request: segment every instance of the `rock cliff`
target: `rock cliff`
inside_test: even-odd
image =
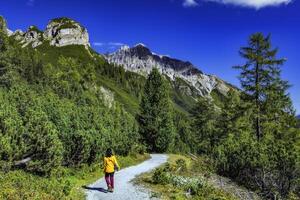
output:
[[[47,26],[45,31],[40,31],[36,26],[30,26],[26,32],[23,32],[20,30],[15,31],[12,35],[18,40],[22,43],[23,47],[30,45],[34,48],[44,43],[44,42],[48,42],[50,46],[55,46],[60,47],[70,45],[84,45],[87,49],[90,45],[89,40],[89,36],[87,30],[81,25],[77,22],[71,19],[67,18],[58,18],[50,21]]]
[[[113,53],[106,55],[108,62],[113,64],[125,66],[124,67],[126,70],[138,73],[145,76],[151,72],[152,68],[157,67],[160,71],[162,73],[168,76],[172,81],[177,77],[182,79],[192,86],[197,89],[199,95],[204,96],[208,95],[215,89],[219,91],[220,93],[225,95],[229,89],[229,85],[220,79],[215,76],[205,74],[202,72],[190,62],[183,61],[166,56],[158,55],[154,53],[148,48],[142,44],[138,44],[133,47],[125,46],[122,47],[117,51]]]

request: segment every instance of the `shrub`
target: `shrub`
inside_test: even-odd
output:
[[[183,172],[187,170],[187,165],[185,160],[183,159],[178,159],[177,161],[176,159],[176,163],[178,170],[181,170],[179,171]]]
[[[153,175],[152,177],[153,183],[157,184],[161,184],[164,185],[169,183],[169,178],[167,173],[163,168],[159,168],[155,170]]]

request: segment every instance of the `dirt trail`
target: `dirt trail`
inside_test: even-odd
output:
[[[151,159],[148,160],[138,165],[126,168],[119,171],[115,173],[115,193],[106,193],[106,184],[104,178],[102,178],[94,183],[88,186],[86,192],[86,199],[89,200],[139,200],[150,199],[151,197],[150,191],[137,185],[134,185],[131,181],[137,176],[143,173],[148,172],[156,168],[167,161],[168,156],[163,154],[151,154]]]

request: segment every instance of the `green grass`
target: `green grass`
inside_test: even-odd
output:
[[[79,168],[62,168],[55,170],[50,177],[43,177],[35,175],[25,172],[22,170],[17,170],[11,171],[7,173],[0,172],[0,199],[14,200],[17,199],[43,199],[47,200],[66,199],[84,199],[84,190],[81,186],[87,185],[95,181],[103,176],[103,171],[100,165],[103,161],[99,159],[99,163],[90,166],[84,165]],[[133,155],[126,157],[118,157],[121,168],[124,168],[141,162],[149,158],[148,154],[143,155]]]
[[[70,45],[61,47],[51,46],[50,46],[49,42],[45,41],[44,40],[43,44],[37,47],[37,50],[42,53],[42,57],[43,61],[47,63],[51,63],[55,65],[57,62],[59,57],[61,56],[75,58],[80,61],[84,63],[88,63],[92,61],[92,57],[90,52],[86,49],[84,45]]]
[[[44,62],[48,62],[54,65],[56,64],[60,56],[69,57],[75,58],[81,62],[86,63],[103,63],[105,62],[103,57],[99,56],[99,54],[90,48],[88,50],[82,45],[72,45],[61,47],[50,46],[48,42],[44,42],[43,44],[37,47],[37,50],[42,53]],[[190,111],[194,108],[196,101],[197,96],[195,89],[191,86],[185,81],[180,78],[176,78],[175,82],[172,84],[171,80],[167,77],[170,87],[170,97],[172,100],[174,109],[179,112],[190,116]],[[134,115],[138,112],[139,106],[139,100],[136,96],[131,94],[121,86],[113,80],[104,76],[98,76],[98,83],[106,88],[110,89],[115,95],[115,100],[122,104],[128,112]],[[213,90],[212,95],[215,101],[216,105],[221,105],[222,99],[222,95]],[[185,94],[180,87],[189,87],[192,92],[192,96]],[[63,21],[68,20],[63,18],[61,19],[56,19],[56,21]]]
[[[168,79],[170,84],[173,84],[174,86],[170,91],[170,96],[173,102],[174,108],[178,111],[182,112],[189,115],[189,113],[193,108],[195,105],[196,101],[195,99],[197,98],[195,94],[195,88],[194,88],[187,83],[187,82],[180,78],[176,78],[174,83],[170,82],[172,81]],[[184,93],[180,87],[187,87],[192,91],[192,95],[190,96]]]
[[[76,28],[78,27],[74,24],[78,24],[78,25],[80,24],[71,19],[66,17],[60,17],[62,18],[57,18],[50,20],[53,22],[55,22],[60,24],[62,25],[60,25],[58,30],[72,28]],[[83,26],[82,28],[81,26],[82,31],[84,30]]]
[[[217,107],[218,106],[220,108],[224,107],[223,106],[223,103],[225,99],[224,95],[219,92],[218,90],[214,89],[213,91],[212,89],[211,95],[213,99],[213,101]]]
[[[138,177],[135,181],[136,184],[140,184],[147,188],[151,190],[153,197],[157,197],[164,200],[164,199],[168,200],[172,199],[181,200],[189,199],[208,200],[235,200],[236,198],[230,194],[222,190],[214,188],[213,186],[207,183],[200,187],[196,186],[197,193],[188,195],[185,186],[178,187],[172,183],[158,184],[154,182],[153,176],[155,171],[151,172],[145,173]],[[202,157],[197,160],[191,159],[191,157],[186,156],[182,155],[170,154],[167,165],[160,167],[162,168],[159,169],[176,176],[184,179],[195,178],[199,177],[205,180],[205,176],[213,171],[211,165],[206,158]],[[179,167],[178,160],[183,160],[186,165],[186,169]],[[190,190],[193,191],[193,189]]]
[[[130,113],[134,115],[138,112],[139,106],[139,102],[138,98],[133,95],[131,95],[123,89],[117,85],[111,80],[105,77],[101,76],[98,81],[100,82],[98,83],[106,88],[107,88],[113,92],[114,92],[114,96],[115,100],[122,104],[126,110]]]

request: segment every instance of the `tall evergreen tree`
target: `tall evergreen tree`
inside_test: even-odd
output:
[[[139,117],[140,127],[140,132],[142,136],[145,143],[150,151],[160,152],[164,152],[168,150],[172,147],[174,139],[174,126],[172,118],[172,109],[169,97],[168,86],[164,77],[159,73],[158,69],[154,68],[149,75],[145,85],[144,92],[141,102],[140,107],[140,113]]]
[[[220,116],[218,118],[218,125],[217,123],[219,139],[222,139],[228,136],[228,134],[240,135],[244,132],[250,132],[252,129],[250,115],[251,117],[251,109],[249,109],[249,105],[245,102],[243,102],[241,98],[241,94],[237,91],[236,91],[232,89],[227,93],[227,97],[225,98],[223,103],[224,105],[222,108]]]
[[[240,55],[247,60],[245,64],[241,66],[234,67],[241,70],[239,78],[241,82],[241,85],[244,90],[247,99],[251,102],[254,109],[255,129],[256,134],[258,141],[262,136],[262,127],[261,122],[264,117],[264,111],[265,103],[267,96],[267,92],[274,80],[274,75],[279,72],[280,72],[278,67],[284,63],[285,59],[279,59],[275,56],[277,56],[278,49],[273,49],[271,43],[269,35],[265,37],[262,33],[256,33],[251,35],[247,47],[242,47],[240,50]]]
[[[217,142],[218,138],[216,134],[216,125],[217,113],[214,105],[211,99],[205,98],[199,98],[197,103],[194,109],[193,116],[193,128],[195,131],[195,142],[197,145],[197,149],[198,153],[211,153],[213,147]]]

